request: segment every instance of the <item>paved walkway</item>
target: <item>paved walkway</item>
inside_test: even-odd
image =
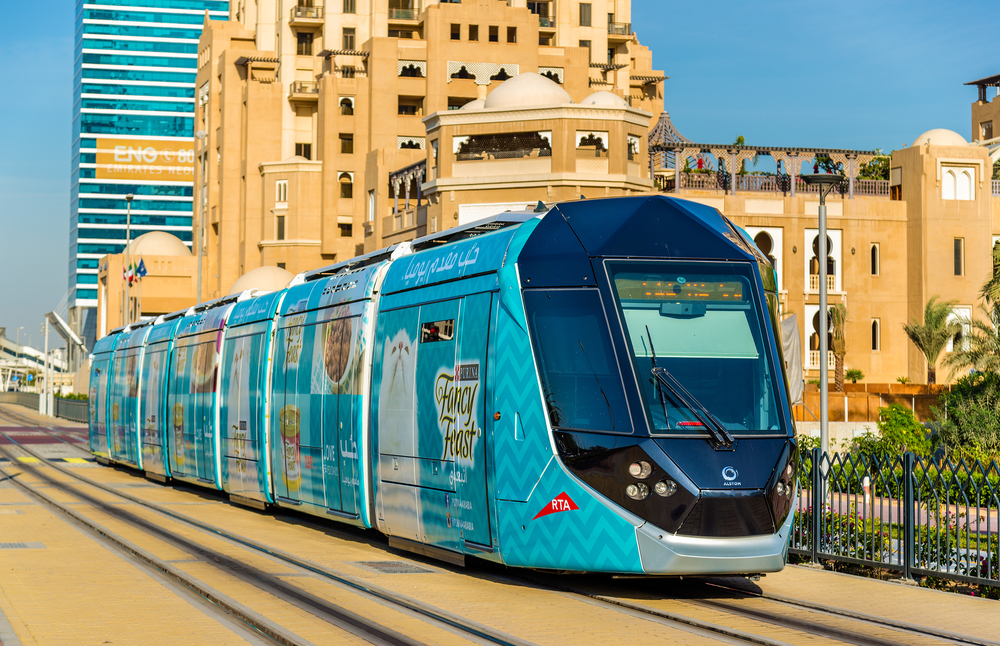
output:
[[[339,531],[337,524],[286,514],[274,515],[241,508],[195,490],[155,484],[132,472],[102,467],[91,462],[72,465],[88,477],[215,526],[223,527],[327,568],[542,645],[639,643],[644,644],[713,644],[719,641],[702,633],[670,626],[584,600],[476,571],[451,568],[389,549],[375,532]],[[92,536],[48,511],[8,481],[0,481],[0,574],[0,645],[5,646],[101,644],[246,644],[246,634],[176,590],[175,586],[97,542]],[[776,598],[787,598],[999,642],[1000,602],[974,598],[791,565],[753,585],[742,578],[733,580]],[[743,619],[685,602],[685,580],[633,582],[658,594],[628,597],[652,608],[713,623],[734,622],[736,628],[786,643],[826,645],[836,641],[749,619]],[[401,616],[397,610],[335,590],[327,583],[253,557],[256,565],[321,597],[334,599],[371,616],[385,618],[427,644],[455,643],[457,635],[436,633],[422,621]],[[178,554],[173,557],[176,567],[213,581],[217,589],[236,590],[232,584],[219,580],[208,565]],[[315,622],[315,618],[287,607],[275,617],[283,622]],[[247,589],[246,604],[258,609],[274,603]],[[338,643],[333,638],[323,639],[323,625],[306,632],[315,643]],[[121,526],[114,529],[137,543],[148,540]],[[223,549],[216,538],[201,534],[214,548]],[[574,577],[600,585],[601,577]],[[83,504],[73,507],[89,516],[93,513]],[[385,569],[384,561],[409,567]]]

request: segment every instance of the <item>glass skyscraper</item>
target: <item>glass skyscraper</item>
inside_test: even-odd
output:
[[[122,252],[126,241],[126,193],[134,194],[131,211],[131,239],[155,229],[172,233],[190,246],[192,238],[193,148],[193,122],[197,49],[206,9],[211,19],[228,19],[228,0],[98,0],[99,4],[85,4],[82,0],[76,4],[69,272],[73,326],[92,348],[95,338],[99,259],[106,254]]]

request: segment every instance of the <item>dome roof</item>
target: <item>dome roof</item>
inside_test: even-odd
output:
[[[178,238],[168,233],[160,231],[154,231],[142,235],[132,240],[127,247],[127,251],[130,256],[144,255],[159,256],[191,256],[193,252]]]
[[[461,106],[460,110],[477,110],[485,108],[485,100],[481,99],[477,99],[469,102]]]
[[[613,107],[618,108],[625,107],[629,107],[628,103],[622,98],[606,90],[601,90],[590,95],[581,101],[579,105],[588,106]]]
[[[256,289],[262,291],[277,291],[285,288],[295,275],[286,270],[272,266],[263,266],[249,271],[235,281],[227,295],[238,294],[249,289]]]
[[[968,142],[959,134],[951,130],[938,128],[926,131],[917,137],[911,146],[914,147],[926,144],[942,146],[967,146]]]
[[[310,161],[306,157],[299,155],[294,155],[286,159],[281,163],[305,162]]]
[[[571,96],[556,83],[548,78],[531,72],[525,72],[505,81],[495,90],[488,94],[485,100],[484,107],[488,109],[556,105],[572,103]]]

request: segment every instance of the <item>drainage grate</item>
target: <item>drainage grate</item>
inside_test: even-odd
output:
[[[397,561],[358,561],[357,564],[384,574],[406,574],[431,573],[431,570],[424,569],[408,563]]]

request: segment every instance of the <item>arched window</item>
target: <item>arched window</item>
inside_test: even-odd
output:
[[[502,67],[498,72],[490,77],[491,80],[498,81],[502,81],[507,80],[512,77]]]
[[[813,351],[820,351],[820,314],[818,310],[814,315],[812,321],[812,332],[809,338],[809,349]],[[828,313],[827,320],[827,332],[828,340],[827,346],[828,352],[832,347],[833,338],[832,333],[832,320]]]
[[[942,200],[952,200],[956,199],[956,178],[954,170],[945,170],[942,175]]]
[[[475,76],[468,71],[464,65],[459,70],[451,75],[451,79],[475,79]]]
[[[880,351],[880,320],[876,318],[877,319],[872,319],[871,328],[871,349],[873,352]]]
[[[423,77],[422,70],[418,66],[410,64],[405,66],[401,68],[399,76],[402,77]]]
[[[956,200],[970,200],[974,199],[973,190],[973,173],[968,169],[964,169],[958,173],[956,185]]]
[[[353,197],[353,179],[350,173],[344,172],[339,175],[340,191],[340,197],[342,198],[349,199]]]
[[[879,275],[880,269],[879,245],[876,243],[871,245],[871,276]]]
[[[340,101],[341,113],[343,115],[354,115],[354,109],[353,100],[349,98],[344,98]]]
[[[821,272],[818,258],[819,252],[819,237],[817,234],[812,243],[813,255],[810,261],[810,274],[817,275]],[[831,238],[827,235],[827,276],[835,275],[835,261],[833,257],[833,243]]]
[[[770,234],[765,231],[759,231],[754,238],[754,243],[763,254],[767,256],[773,268],[778,271],[777,260],[773,254],[774,248],[774,242]]]

